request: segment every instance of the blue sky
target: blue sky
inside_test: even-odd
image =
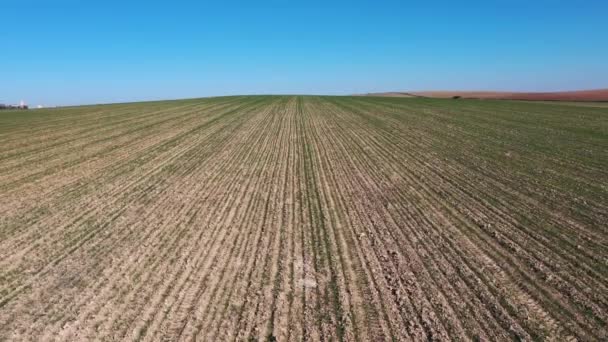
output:
[[[381,91],[430,90],[510,90],[543,91],[608,87],[608,2],[595,0],[577,1],[332,1],[192,1],[66,1],[0,0],[0,102],[14,103],[24,98],[30,105],[80,104],[241,94],[344,94]]]

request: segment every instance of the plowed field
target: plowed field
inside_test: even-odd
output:
[[[0,340],[200,340],[204,341],[263,340],[342,340],[349,341],[482,339],[487,340],[608,340],[608,108],[492,101],[350,97],[253,96],[95,106],[0,113]]]

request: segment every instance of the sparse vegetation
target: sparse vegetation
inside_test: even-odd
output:
[[[419,98],[253,96],[79,107],[0,113],[0,340],[204,340],[208,341],[243,340],[510,340],[606,340],[608,334],[608,108],[501,101],[459,101]]]

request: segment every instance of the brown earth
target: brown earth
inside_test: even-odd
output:
[[[395,98],[351,97],[261,97],[253,96],[70,108],[0,115],[0,341],[185,340],[221,341],[248,340],[436,341],[455,340],[606,340],[608,336],[608,154],[608,109],[491,101],[412,101]]]
[[[608,101],[608,89],[600,89],[596,90],[569,91],[559,92],[500,92],[478,91],[435,91],[413,92],[411,94],[418,96],[437,98],[451,98],[455,96],[459,96],[463,98],[492,99],[511,100],[523,100],[546,101]]]

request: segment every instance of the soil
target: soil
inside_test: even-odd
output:
[[[524,102],[425,100],[363,97],[251,96],[40,110],[34,114],[0,115],[0,340],[296,340],[382,341],[387,340],[604,340],[608,338],[608,156],[608,108],[540,105]]]

